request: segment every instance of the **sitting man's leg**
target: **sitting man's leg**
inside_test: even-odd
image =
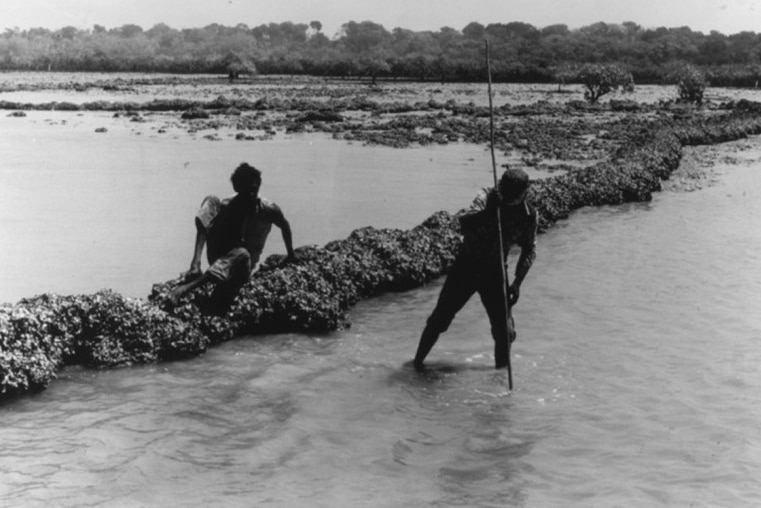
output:
[[[243,285],[247,282],[251,272],[251,257],[247,250],[241,247],[232,250],[212,263],[208,270],[199,277],[177,287],[169,294],[169,300],[173,305],[177,305],[183,296],[209,282],[214,282],[216,286],[211,298],[209,313],[221,315],[227,311]]]
[[[180,299],[187,294],[195,289],[200,287],[211,281],[216,281],[215,277],[207,271],[195,278],[186,275],[186,280],[190,281],[182,284],[171,291],[168,298],[172,306],[178,305]]]
[[[251,272],[251,256],[245,248],[240,247],[232,250],[227,254],[214,262],[207,272],[214,278],[217,284],[211,298],[209,313],[217,315],[224,315],[229,309],[240,290],[249,279]]]

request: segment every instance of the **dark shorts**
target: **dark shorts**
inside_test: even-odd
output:
[[[458,257],[449,272],[439,296],[435,309],[427,320],[427,326],[436,332],[441,333],[447,330],[455,316],[475,293],[478,293],[490,321],[492,337],[499,342],[507,337],[505,296],[503,290],[502,275],[498,266],[492,270],[485,270],[463,257]]]

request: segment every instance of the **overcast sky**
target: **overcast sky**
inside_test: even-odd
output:
[[[483,24],[517,21],[529,23],[539,28],[560,23],[576,28],[598,22],[617,23],[632,21],[647,28],[688,26],[694,30],[707,33],[714,29],[727,35],[743,31],[761,32],[761,0],[0,0],[0,29],[42,27],[54,29],[69,25],[89,29],[96,24],[111,28],[134,23],[146,29],[161,21],[175,28],[202,27],[212,23],[232,26],[242,23],[252,27],[268,23],[289,21],[307,24],[315,19],[323,24],[323,33],[331,37],[348,21],[374,21],[389,30],[398,27],[419,31],[439,29],[446,26],[460,30],[472,20]]]

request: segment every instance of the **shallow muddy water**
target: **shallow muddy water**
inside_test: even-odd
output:
[[[109,287],[134,297],[147,297],[151,284],[172,278],[189,266],[195,233],[193,217],[203,197],[210,193],[225,197],[233,194],[228,176],[239,163],[245,160],[263,170],[262,194],[278,203],[292,223],[295,245],[322,244],[348,236],[353,229],[368,226],[410,229],[438,210],[455,211],[468,205],[478,188],[492,182],[490,153],[483,147],[463,144],[404,150],[366,147],[332,140],[323,135],[281,135],[274,141],[240,142],[228,137],[216,142],[182,135],[157,134],[155,125],[147,127],[105,114],[76,115],[50,112],[30,112],[26,118],[0,118],[0,213],[2,217],[0,257],[5,265],[0,273],[0,301],[7,302],[44,292],[83,293]],[[285,252],[282,239],[275,228],[264,254]],[[93,133],[98,126],[109,129],[104,135]]]
[[[0,406],[0,504],[10,506],[706,506],[756,507],[761,497],[761,312],[761,227],[761,140],[757,139],[695,151],[695,157],[712,168],[715,182],[695,192],[660,192],[651,203],[583,210],[539,238],[539,254],[515,311],[519,335],[512,357],[516,389],[509,394],[504,373],[493,372],[488,324],[477,298],[469,303],[430,354],[430,370],[420,375],[406,366],[442,283],[364,301],[351,311],[352,329],[325,335],[286,334],[236,339],[190,361],[98,372],[70,367],[43,392]],[[293,136],[262,143],[210,142],[153,133],[105,116],[38,113],[23,119],[0,119],[1,302],[48,291],[79,293],[109,287],[132,296],[146,296],[151,283],[173,277],[189,263],[193,239],[192,214],[203,193],[229,193],[229,171],[243,159],[263,167],[263,193],[281,204],[292,221],[296,244],[324,243],[365,225],[409,228],[439,208],[452,211],[465,206],[479,186],[490,184],[490,157],[482,147],[450,146],[408,150],[370,149],[313,136]],[[275,230],[268,251],[283,251]],[[92,134],[97,125],[108,126],[108,137]]]

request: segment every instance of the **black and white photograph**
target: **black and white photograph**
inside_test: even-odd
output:
[[[761,504],[761,5],[752,0],[3,0],[0,11],[0,507],[575,508],[651,507],[754,508]]]

